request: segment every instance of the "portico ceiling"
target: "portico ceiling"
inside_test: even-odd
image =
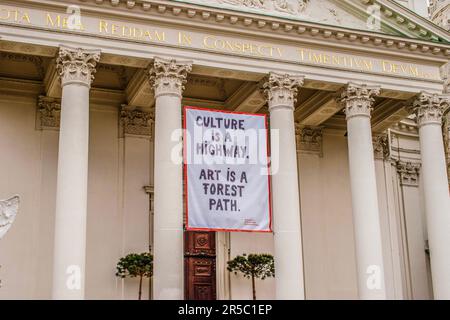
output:
[[[253,81],[206,75],[203,69],[199,71],[189,75],[183,99],[183,104],[188,105],[244,112],[268,113],[266,101],[260,89],[263,77],[259,77],[259,81]],[[23,54],[9,53],[0,51],[0,95],[27,97],[36,97],[40,95],[45,95],[56,98],[60,98],[61,90],[55,68],[55,60],[50,58]],[[92,103],[98,107],[113,108],[119,110],[120,106],[124,104],[143,109],[150,109],[154,103],[154,97],[146,73],[146,69],[120,66],[101,63],[97,67],[97,71],[92,88]],[[345,130],[345,119],[340,106],[335,99],[340,86],[334,85],[325,85],[321,87],[307,81],[304,87],[300,89],[296,106],[295,115],[296,120],[300,125]],[[402,108],[404,100],[410,98],[412,94],[400,94],[393,99],[391,93],[377,99],[372,121],[374,131],[379,132],[384,130],[405,118],[407,114]],[[255,75],[248,75],[253,80]]]

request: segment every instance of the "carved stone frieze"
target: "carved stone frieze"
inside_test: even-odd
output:
[[[314,127],[301,125],[300,123],[296,123],[295,126],[297,151],[301,153],[311,154],[315,154],[321,157],[323,156],[323,127]]]
[[[221,5],[228,5],[235,6],[241,8],[257,9],[263,11],[269,12],[289,14],[296,15],[301,14],[307,7],[310,1],[308,0],[212,0],[204,1],[204,0],[200,2],[208,2],[208,4],[215,3]]]
[[[36,128],[40,130],[59,130],[60,124],[60,120],[61,106],[60,99],[53,98],[44,96],[39,96],[37,104],[37,111]]]
[[[400,161],[400,160],[396,162],[397,173],[398,172],[400,180],[400,184],[403,186],[410,186],[417,187],[419,184],[419,176],[421,164],[417,163]]]
[[[134,108],[126,105],[122,105],[120,113],[120,137],[130,136],[139,137],[148,139],[153,140],[154,124],[154,109],[147,111],[138,108]]]

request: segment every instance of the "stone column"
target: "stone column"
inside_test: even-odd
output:
[[[84,299],[85,277],[86,231],[87,205],[88,151],[89,135],[89,90],[94,77],[96,64],[100,58],[100,51],[87,50],[65,47],[61,47],[57,61],[58,72],[61,79],[62,93],[58,164],[57,181],[54,249],[53,292],[53,299]]]
[[[276,277],[276,299],[304,299],[303,259],[302,254],[302,245],[297,160],[294,111],[298,88],[303,85],[303,77],[271,73],[263,86],[265,94],[268,100],[270,115],[271,143],[272,157],[272,197]],[[278,171],[273,165],[278,158]],[[279,135],[279,139],[276,139],[276,131]]]
[[[410,102],[408,107],[410,111],[415,112],[419,130],[422,165],[423,187],[428,234],[430,251],[433,288],[435,299],[450,299],[450,201],[447,177],[443,138],[442,133],[442,120],[444,112],[449,107],[450,96],[422,93],[418,97]]]
[[[379,87],[372,87],[350,83],[342,93],[340,100],[345,109],[347,124],[351,190],[357,266],[359,295],[360,299],[386,299],[384,276],[381,233],[375,170],[374,154],[372,142],[371,121],[371,114],[374,97],[380,93]]]
[[[150,82],[155,92],[155,135],[154,140],[155,146],[154,167],[154,270],[153,295],[155,300],[166,299],[183,299],[184,295],[183,275],[184,271],[183,250],[183,189],[182,158],[180,144],[182,140],[181,123],[182,107],[181,109],[182,94],[188,75],[192,68],[192,62],[156,58],[149,72]]]
[[[450,187],[450,113],[446,113],[448,114],[445,116],[443,129],[444,133],[443,138],[444,136],[444,144],[446,157],[447,169],[448,179],[449,189]]]

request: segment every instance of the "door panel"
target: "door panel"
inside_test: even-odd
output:
[[[185,233],[185,299],[190,300],[216,300],[216,271],[215,232],[210,232],[190,231]]]

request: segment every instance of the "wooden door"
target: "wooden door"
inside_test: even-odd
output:
[[[190,300],[216,300],[216,257],[215,236],[215,232],[190,231],[185,233],[184,241],[185,253],[184,259],[185,285],[185,299]]]

